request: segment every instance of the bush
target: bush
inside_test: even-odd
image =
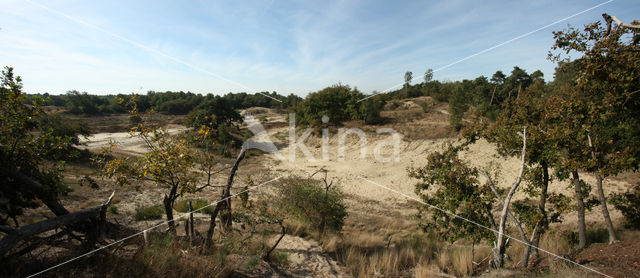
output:
[[[433,105],[430,102],[426,101],[420,104],[420,105],[424,113],[428,113],[433,109]]]
[[[362,119],[363,119],[365,124],[378,124],[382,122],[382,116],[381,118],[380,113],[385,103],[381,99],[374,97],[366,100],[361,103],[359,111]]]
[[[156,220],[161,219],[164,213],[165,213],[164,208],[160,205],[153,205],[155,206],[137,208],[134,216],[136,221],[152,220]]]
[[[211,203],[206,200],[202,199],[192,199],[192,207],[194,211],[199,210],[198,213],[202,213],[209,214],[213,213],[215,206],[213,205],[208,205]],[[180,199],[182,200],[177,200],[174,204],[174,209],[179,212],[184,213],[188,213],[189,211],[189,204],[188,206],[189,199]]]
[[[614,194],[610,197],[610,201],[616,209],[620,210],[625,218],[626,224],[629,227],[636,229],[640,229],[640,183],[634,187],[623,194]]]
[[[326,190],[321,186],[320,181],[312,179],[308,179],[297,177],[283,179],[279,187],[277,204],[282,213],[320,232],[327,230],[335,232],[341,231],[347,214],[344,202],[344,197],[339,187],[335,185]]]
[[[40,120],[40,125],[47,129],[50,129],[52,136],[64,138],[67,137],[71,138],[69,143],[78,145],[80,142],[80,136],[89,136],[90,132],[89,128],[86,122],[81,120],[74,120],[59,114],[43,114]]]
[[[312,93],[307,96],[303,102],[292,109],[296,114],[296,124],[304,126],[315,126],[320,125],[323,116],[328,116],[330,121],[337,124],[349,120],[354,120],[360,118],[359,111],[359,104],[358,100],[362,99],[364,95],[356,89],[352,89],[348,86],[344,85],[335,85],[316,92]]]

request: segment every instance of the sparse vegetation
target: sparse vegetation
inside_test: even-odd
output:
[[[338,185],[323,188],[319,180],[308,179],[297,177],[291,177],[285,179],[280,183],[277,203],[282,213],[286,214],[292,219],[300,222],[310,227],[314,230],[322,233],[326,230],[333,232],[340,232],[344,224],[344,220],[347,215],[346,207],[344,203],[344,197]]]
[[[424,73],[424,82],[416,83],[410,70],[404,74],[404,85],[398,90],[369,97],[354,87],[338,84],[309,94],[306,98],[269,93],[230,93],[223,96],[176,92],[99,96],[73,90],[62,96],[23,94],[22,81],[9,66],[3,70],[0,94],[0,268],[8,270],[6,276],[26,276],[52,265],[61,266],[51,276],[71,276],[86,272],[86,276],[197,277],[319,276],[396,277],[468,276],[479,275],[544,276],[563,275],[579,268],[567,259],[614,276],[637,270],[640,221],[640,184],[636,173],[640,168],[640,37],[635,28],[616,24],[604,14],[606,25],[598,22],[553,33],[555,41],[548,58],[558,63],[553,81],[547,82],[540,70],[529,73],[517,65],[507,74],[497,70],[492,76],[458,81],[435,81],[433,69]],[[298,150],[288,137],[301,138],[316,157],[333,138],[320,138],[318,132],[305,139],[286,125],[292,112],[297,126],[335,135],[337,130],[360,128],[378,150],[385,152],[383,130],[399,131],[404,160],[388,164],[355,159],[358,145],[349,143],[336,160],[304,162],[282,160],[264,150],[248,149],[242,142],[265,135],[280,149]],[[99,131],[129,131],[136,141],[104,143],[82,151],[83,137],[93,132],[97,122],[110,128]],[[243,123],[242,115],[254,115],[267,129],[266,135]],[[57,264],[101,246],[111,248],[76,259],[72,265]],[[174,211],[185,213],[196,211],[192,218],[179,217],[174,224]],[[169,232],[146,221],[161,223],[165,215]],[[583,56],[573,61],[563,58],[572,52]],[[370,179],[381,188],[363,182]]]
[[[136,209],[134,217],[137,221],[155,220],[162,219],[162,214],[163,216],[164,211],[163,207],[160,205],[152,205],[154,206],[141,207]]]

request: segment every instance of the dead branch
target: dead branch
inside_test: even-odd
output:
[[[275,243],[270,249],[263,257],[264,260],[269,261],[270,254],[274,251],[277,246],[285,235],[286,234],[286,230],[282,220],[279,220],[278,222],[281,228],[281,234],[277,241]]]
[[[19,242],[30,238],[41,233],[93,219],[99,219],[104,222],[104,213],[111,202],[115,192],[113,192],[107,201],[101,205],[76,212],[52,218],[22,227],[13,229],[9,234],[0,241],[0,256],[4,256],[9,251]],[[98,228],[103,231],[104,224],[100,223]],[[5,226],[3,229],[8,230]]]
[[[211,215],[210,224],[209,228],[207,232],[207,237],[206,241],[208,245],[211,243],[214,231],[216,225],[215,220],[218,214],[222,211],[220,218],[222,224],[224,228],[230,230],[231,228],[232,222],[230,193],[235,175],[239,166],[240,162],[244,159],[245,155],[245,148],[243,147],[240,152],[234,164],[231,169],[228,179],[227,184],[223,190],[221,196],[220,201],[215,205],[214,211]]]
[[[496,188],[490,177],[487,172],[482,171],[478,171],[487,178],[488,182],[488,184],[490,188],[503,207],[504,207],[505,204],[503,199],[502,199],[498,193]],[[513,220],[515,222],[522,239],[526,242],[527,242],[527,238],[526,233],[523,228],[521,223],[513,214],[509,208],[507,211],[509,218]]]

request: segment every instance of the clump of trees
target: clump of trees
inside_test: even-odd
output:
[[[494,266],[503,267],[504,242],[499,239],[506,219],[512,220],[523,242],[530,246],[524,250],[522,265],[527,266],[531,250],[536,256],[541,236],[547,231],[550,223],[561,221],[564,213],[571,209],[577,210],[578,226],[578,249],[586,247],[585,211],[599,204],[609,237],[609,243],[617,239],[609,214],[605,192],[605,178],[627,171],[638,171],[640,164],[640,119],[639,74],[640,56],[634,31],[621,25],[604,27],[599,21],[580,29],[572,28],[554,33],[556,43],[551,49],[561,53],[549,55],[551,59],[559,62],[554,82],[545,83],[540,72],[528,74],[516,66],[509,77],[498,71],[489,82],[484,78],[461,82],[449,99],[453,124],[463,129],[466,140],[463,146],[482,137],[496,145],[503,156],[519,156],[522,160],[522,171],[505,199],[500,189],[492,190],[503,209],[495,247]],[[476,181],[479,172],[486,178],[489,188],[494,188],[491,174],[468,166],[455,156],[460,147],[449,147],[443,152],[437,152],[429,156],[426,167],[410,170],[410,175],[420,180],[415,191],[428,203],[441,207],[479,223],[488,223],[495,228],[491,212],[486,213],[481,209],[492,206],[491,194]],[[456,238],[465,234],[469,223],[455,222],[444,213],[433,211],[433,220],[424,226],[429,229],[439,231],[446,237]],[[637,195],[633,190],[625,194],[613,195],[612,202],[624,213],[630,224],[638,221],[631,216],[636,212]],[[548,186],[552,180],[570,180],[574,191],[572,204],[568,196],[548,192]],[[462,116],[471,108],[475,108],[476,121],[466,126],[461,123]],[[594,185],[587,184],[579,175],[585,172],[592,173],[596,180]],[[511,203],[510,198],[519,187],[526,195],[524,199]],[[583,57],[573,61],[560,58],[569,52],[579,52]],[[596,190],[594,198],[590,198],[592,186]],[[526,185],[520,188],[520,179]],[[491,240],[490,234],[483,239]]]
[[[365,95],[356,88],[352,88],[347,85],[338,84],[310,94],[306,98],[290,109],[291,112],[296,114],[296,124],[304,126],[312,126],[317,127],[329,124],[322,122],[325,115],[332,124],[339,124],[342,122],[352,120],[364,120],[366,124],[376,124],[381,122],[380,112],[384,104],[382,96],[376,96],[365,99]]]

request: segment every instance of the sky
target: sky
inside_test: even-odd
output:
[[[430,68],[435,70],[434,79],[445,81],[473,79],[481,75],[490,77],[497,69],[508,73],[517,65],[530,73],[541,69],[547,81],[552,80],[555,64],[547,60],[547,55],[554,42],[552,31],[565,29],[569,25],[579,27],[602,18],[601,13],[614,15],[626,23],[640,18],[640,6],[637,0],[615,0],[519,1],[357,1],[163,1],[84,1],[0,0],[0,66],[12,66],[17,74],[23,77],[24,92],[59,94],[72,90],[85,91],[92,94],[140,93],[148,91],[189,91],[202,94],[212,93],[274,91],[283,94],[293,93],[301,96],[338,83],[349,85],[366,93],[387,91],[403,83],[405,71],[413,71],[414,83],[422,82],[423,73]],[[600,4],[597,8],[575,15]]]

